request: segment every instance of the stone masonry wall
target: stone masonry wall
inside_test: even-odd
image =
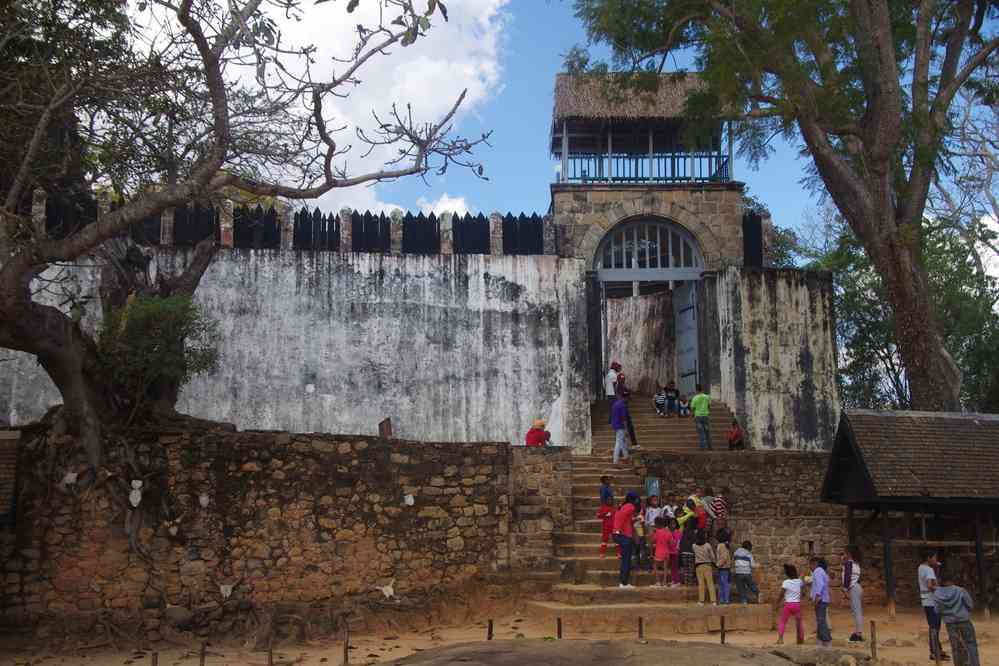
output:
[[[0,531],[0,556],[5,584],[0,604],[2,623],[23,624],[47,615],[76,619],[83,630],[103,610],[142,627],[149,638],[157,638],[166,608],[213,609],[213,630],[226,631],[234,620],[221,607],[223,586],[233,585],[231,607],[265,609],[291,604],[323,605],[345,610],[382,596],[387,584],[399,598],[419,596],[434,588],[448,588],[493,570],[550,567],[553,554],[552,533],[571,524],[571,450],[566,447],[531,449],[500,444],[420,443],[363,437],[251,432],[225,430],[136,434],[126,442],[133,462],[150,473],[141,499],[156,506],[158,519],[137,533],[147,558],[130,549],[121,514],[106,491],[97,490],[79,495],[69,483],[50,493],[29,470],[45,470],[61,477],[75,465],[57,452],[70,446],[69,439],[26,434],[21,451],[17,517],[12,531]],[[109,455],[110,468],[121,462],[121,452]]]
[[[565,528],[571,516],[567,498],[571,495],[569,449],[528,449],[506,445],[392,441],[369,437],[215,431],[136,433],[108,451],[108,469],[144,469],[141,501],[155,516],[136,533],[145,557],[129,547],[124,512],[106,490],[112,483],[128,489],[128,472],[103,478],[95,489],[79,493],[74,482],[43,485],[40,474],[58,480],[67,472],[84,470],[67,453],[73,450],[69,438],[25,433],[21,450],[17,517],[13,530],[0,530],[0,557],[4,585],[0,599],[0,622],[11,626],[57,617],[85,631],[103,611],[157,639],[168,608],[210,613],[210,630],[227,631],[235,621],[230,610],[277,608],[287,604],[328,606],[343,611],[383,598],[383,587],[402,599],[416,598],[516,564],[536,566],[547,561],[538,549],[551,542],[551,530]]]
[[[841,575],[840,556],[847,542],[846,510],[842,507],[823,503],[818,500],[829,454],[817,452],[775,452],[744,451],[728,453],[640,454],[636,457],[640,475],[663,478],[663,494],[689,496],[697,487],[710,486],[716,494],[728,486],[732,519],[733,549],[747,539],[753,543],[753,555],[760,565],[755,578],[766,600],[773,601],[783,578],[782,567],[785,562],[796,564],[801,570],[812,554],[827,557],[834,580]],[[865,590],[865,598],[882,601],[873,587]]]
[[[552,532],[570,531],[573,525],[572,506],[572,459],[571,449],[564,447],[511,447],[510,491],[512,510],[510,533],[509,559],[513,569],[552,568],[556,552]]]
[[[558,183],[551,186],[554,219],[559,231],[559,255],[583,259],[589,268],[593,260],[598,246],[607,231],[620,222],[639,216],[657,216],[666,218],[684,227],[697,239],[707,269],[716,269],[726,265],[741,265],[743,254],[742,225],[742,183],[690,185],[637,185],[633,186],[592,184],[585,185]]]

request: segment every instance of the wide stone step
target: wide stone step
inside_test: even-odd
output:
[[[577,635],[601,632],[628,633],[637,634],[638,619],[643,618],[645,635],[650,637],[671,634],[692,634],[707,633],[720,630],[721,616],[725,617],[727,630],[770,631],[772,622],[770,606],[701,606],[689,604],[640,602],[575,605],[553,601],[531,601],[526,604],[526,610],[532,618],[543,623],[550,622],[554,630],[556,617],[562,620],[563,637],[570,638]]]
[[[632,588],[606,587],[594,584],[575,585],[571,584],[559,584],[552,587],[551,596],[553,601],[575,606],[597,604],[658,603],[680,603],[696,600],[696,588],[679,586],[675,587],[639,586]]]
[[[600,541],[599,536],[595,532],[589,542],[576,542],[556,545],[556,556],[561,557],[599,557]],[[607,550],[609,556],[613,557],[615,553],[614,548],[615,543],[609,543]]]
[[[605,588],[619,588],[619,573],[616,568],[614,571],[585,571],[578,577],[580,583]],[[638,589],[655,587],[656,582],[655,574],[644,570],[638,571],[633,569],[630,575],[630,582]],[[696,601],[696,587],[693,596],[689,598]],[[612,552],[608,547],[608,553]],[[681,589],[692,589],[685,587]]]
[[[590,519],[576,519],[574,522],[575,529],[577,532],[588,533],[595,533],[600,534],[602,530],[602,521],[595,518]]]
[[[560,557],[556,558],[561,565],[567,565],[578,571],[604,571],[617,572],[619,569],[619,561],[612,551],[613,546],[609,543],[608,548],[608,557],[604,558],[598,556],[582,556]]]

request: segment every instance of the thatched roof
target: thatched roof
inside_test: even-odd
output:
[[[683,117],[688,96],[693,92],[701,90],[705,85],[698,74],[662,74],[657,90],[645,92],[616,84],[610,76],[558,74],[556,78],[553,122],[557,124],[565,120],[631,120],[676,118]]]

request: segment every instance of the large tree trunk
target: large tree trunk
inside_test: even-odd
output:
[[[0,346],[33,354],[58,389],[63,399],[63,408],[58,418],[86,451],[90,464],[95,468],[102,463],[102,432],[106,427],[125,422],[131,413],[126,407],[135,396],[123,395],[102,369],[98,360],[97,347],[92,337],[80,328],[79,324],[57,308],[32,302],[29,281],[40,269],[25,269],[19,273],[6,273],[13,279],[0,285]],[[101,249],[106,268],[102,273],[102,301],[106,310],[123,305],[130,293],[149,296],[192,295],[214,255],[215,247],[214,239],[209,238],[197,246],[188,267],[179,276],[159,275],[155,283],[150,282],[145,268],[122,260],[129,247],[126,241],[113,241]],[[149,411],[158,414],[173,413],[180,387],[172,383],[152,386],[149,392]],[[11,261],[21,261],[24,257],[13,257]]]
[[[869,239],[865,245],[883,281],[895,314],[896,342],[906,370],[913,409],[929,411],[959,411],[961,407],[960,394],[962,376],[953,358],[945,348],[933,304],[928,276],[916,251],[896,236],[885,239],[878,237]]]
[[[94,342],[73,320],[55,308],[18,298],[3,309],[4,316],[0,321],[0,345],[33,354],[59,390],[63,400],[63,409],[57,418],[85,450],[91,465],[96,468],[101,462],[102,455],[101,436],[103,425],[116,419],[115,398],[101,371]]]

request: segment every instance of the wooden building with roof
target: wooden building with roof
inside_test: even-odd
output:
[[[861,529],[879,520],[886,591],[890,610],[894,613],[895,589],[893,546],[902,545],[936,548],[973,547],[979,589],[987,594],[979,603],[989,606],[985,546],[998,547],[997,541],[985,542],[986,526],[994,532],[999,508],[999,415],[902,411],[846,410],[842,413],[822,488],[822,501],[847,506],[849,541],[857,543],[857,512],[867,510],[869,517]]]

